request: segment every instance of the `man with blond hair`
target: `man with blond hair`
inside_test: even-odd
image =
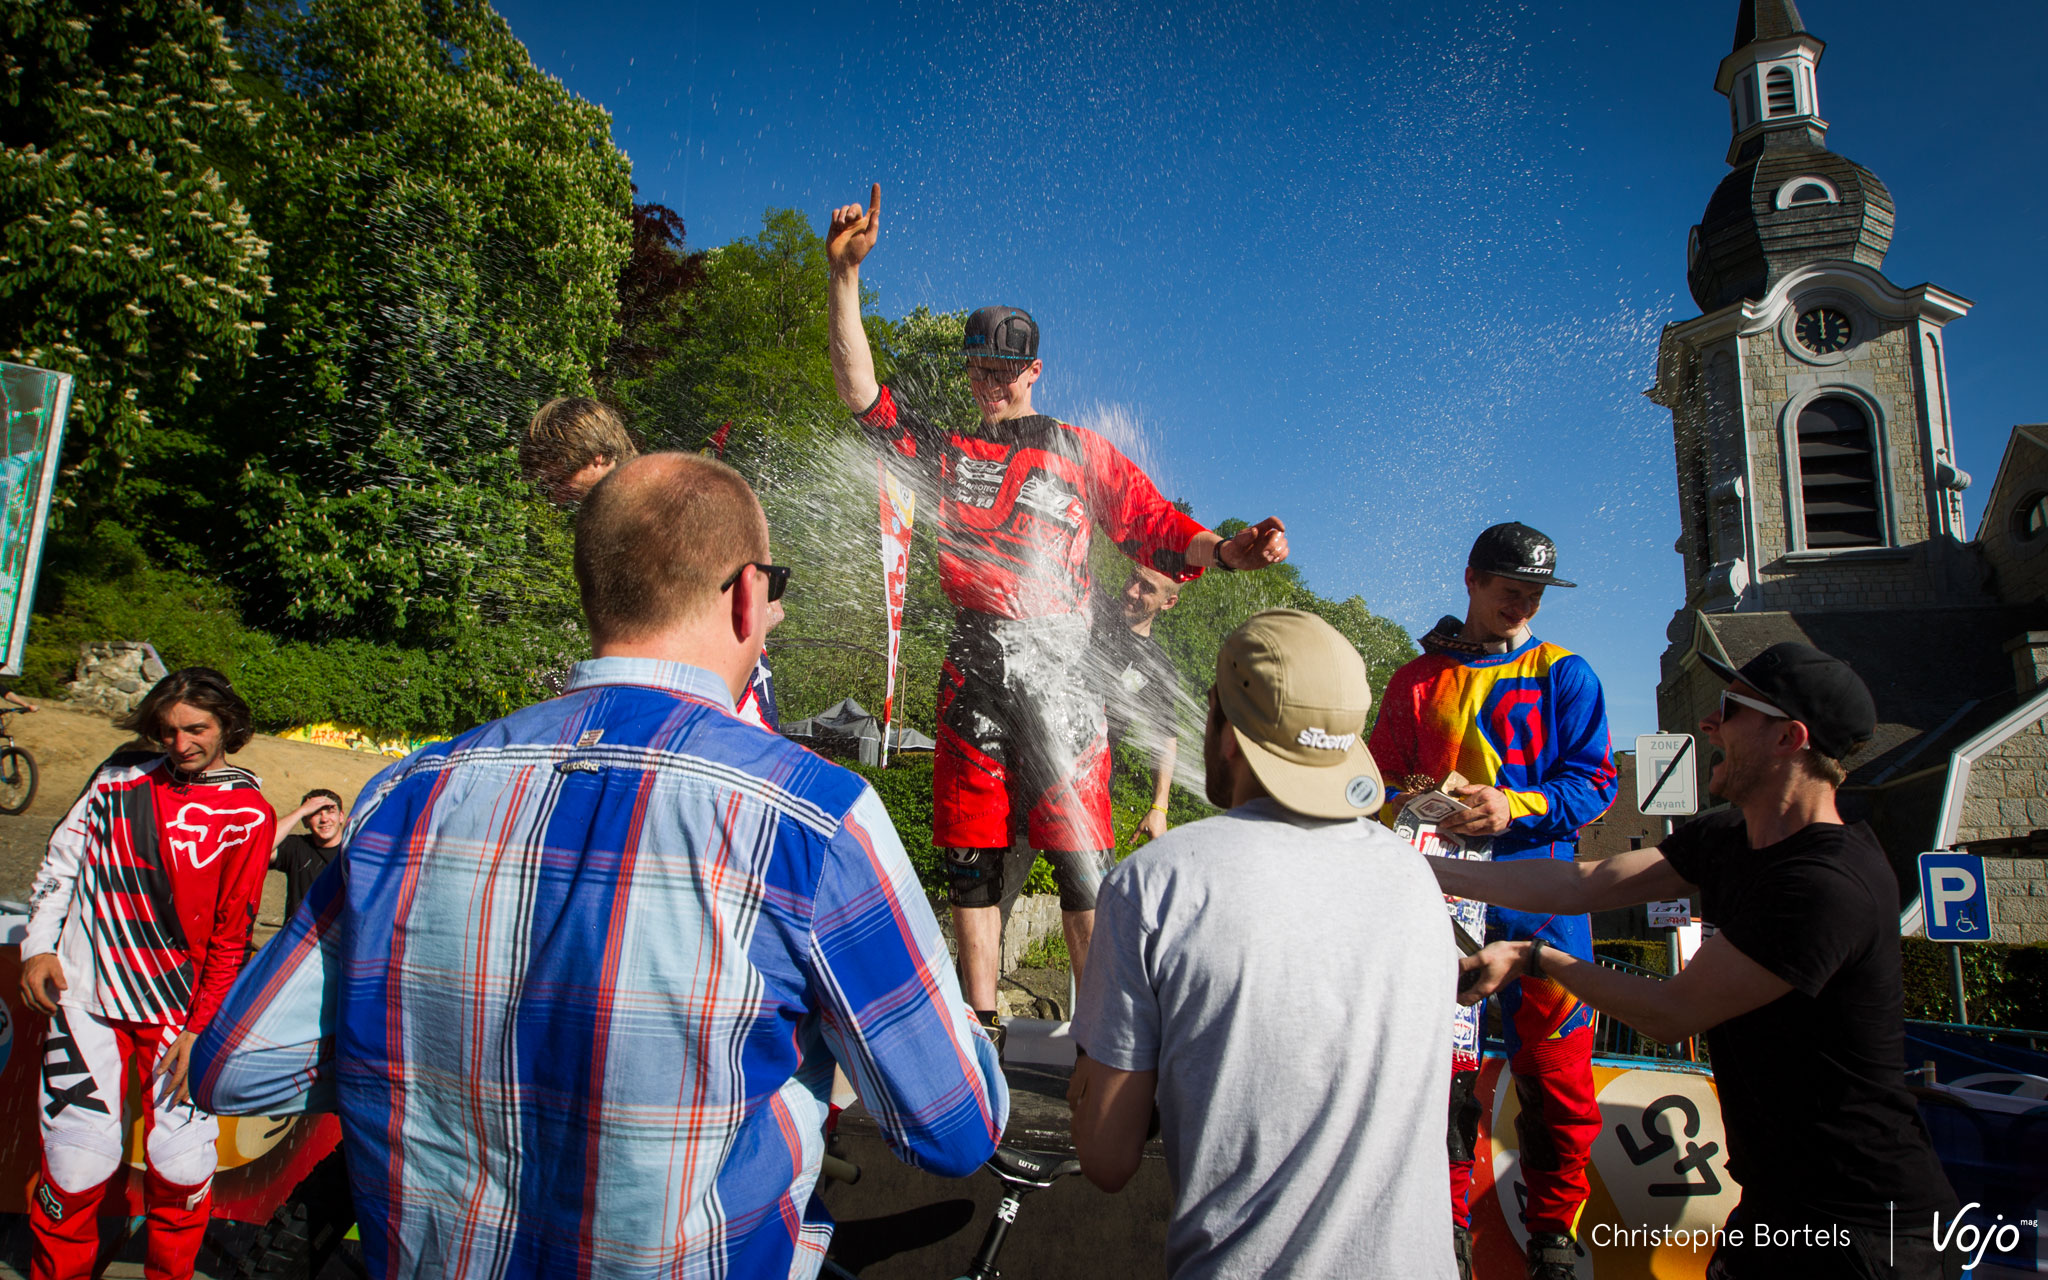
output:
[[[895,1151],[927,1171],[963,1177],[992,1154],[1009,1102],[992,1043],[977,1030],[950,971],[938,925],[881,802],[863,780],[733,713],[791,571],[769,562],[769,533],[755,495],[730,467],[695,455],[658,453],[625,464],[591,490],[577,517],[575,566],[596,657],[573,668],[566,694],[413,754],[368,785],[350,825],[342,875],[328,875],[238,984],[194,1058],[197,1094],[226,1112],[271,1114],[338,1105],[372,1274],[633,1277],[661,1274],[810,1277],[820,1268],[832,1223],[814,1195],[835,1065],[844,1069]]]
[[[639,452],[614,410],[594,398],[577,396],[556,398],[539,407],[521,437],[518,452],[521,474],[552,502],[566,506],[581,500],[610,470],[639,456]]]

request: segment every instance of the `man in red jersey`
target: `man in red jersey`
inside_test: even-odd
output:
[[[1284,527],[1272,517],[1226,540],[1175,509],[1138,468],[1100,436],[1035,411],[1031,390],[1042,372],[1035,320],[1015,307],[985,307],[968,318],[962,356],[982,421],[975,431],[949,431],[926,421],[878,382],[861,315],[859,266],[878,238],[880,191],[875,183],[868,208],[850,204],[834,211],[828,239],[832,363],[838,395],[868,431],[937,485],[941,581],[958,613],[941,679],[933,841],[947,850],[956,938],[965,993],[984,1023],[995,1028],[1001,905],[1020,884],[1030,865],[1004,867],[1012,844],[1047,853],[1060,885],[1064,929],[1077,981],[1086,963],[1097,886],[1112,859],[1103,699],[1088,679],[1091,531],[1099,524],[1127,557],[1179,584],[1207,569],[1251,570],[1282,562],[1288,553]]]
[[[39,1103],[43,1158],[28,1210],[35,1242],[33,1280],[87,1277],[96,1261],[99,1201],[126,1158],[122,1106],[132,1080],[144,1082],[148,1250],[145,1274],[153,1280],[190,1278],[209,1217],[219,1123],[190,1101],[186,1076],[191,1045],[219,1007],[243,962],[273,842],[275,817],[252,773],[224,763],[253,733],[249,709],[220,672],[195,666],[168,674],[121,724],[162,749],[120,751],[103,762],[54,834],[34,882],[21,979],[24,1002],[52,1019],[44,1045]]]

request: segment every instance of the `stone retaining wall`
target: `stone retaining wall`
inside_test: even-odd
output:
[[[67,685],[69,700],[75,705],[101,710],[116,716],[124,715],[140,703],[152,687],[168,673],[152,645],[145,642],[110,641],[82,644],[76,678]]]

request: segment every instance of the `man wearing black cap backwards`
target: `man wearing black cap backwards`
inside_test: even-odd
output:
[[[1445,892],[1529,911],[1588,912],[1689,895],[1718,931],[1679,975],[1663,981],[1620,974],[1532,941],[1496,943],[1462,963],[1480,979],[1462,998],[1473,1001],[1519,975],[1548,977],[1594,1007],[1667,1044],[1706,1032],[1728,1140],[1728,1168],[1744,1192],[1707,1274],[1715,1280],[1958,1277],[1963,1261],[1959,1251],[1937,1252],[1935,1237],[1952,1240],[1956,1203],[1905,1083],[1897,885],[1883,852],[1866,824],[1845,825],[1835,802],[1845,757],[1873,735],[1876,714],[1867,687],[1847,665],[1803,643],[1773,645],[1739,669],[1705,659],[1730,685],[1701,729],[1724,756],[1710,774],[1710,788],[1733,806],[1689,821],[1655,848],[1590,863],[1431,863]]]
[[[1495,860],[1573,860],[1579,830],[1609,808],[1617,789],[1601,686],[1585,658],[1532,636],[1529,626],[1548,587],[1574,587],[1556,576],[1556,549],[1549,537],[1523,524],[1507,522],[1484,530],[1473,544],[1465,573],[1468,607],[1464,620],[1448,615],[1422,640],[1424,654],[1398,670],[1387,686],[1370,745],[1391,786],[1404,792],[1435,787],[1455,771],[1469,782],[1454,793],[1470,809],[1441,825],[1448,833],[1489,839]],[[1586,1169],[1600,1121],[1593,1085],[1591,1011],[1557,984],[1533,979],[1513,984],[1501,993],[1502,1028],[1521,1109],[1518,1121],[1531,1280],[1565,1280],[1573,1274],[1574,1234],[1590,1190]],[[1474,1094],[1479,1067],[1476,1015],[1452,1052],[1450,1194],[1462,1268],[1470,1247],[1468,1194],[1479,1110]],[[1585,914],[1530,913],[1495,908],[1487,913],[1489,938],[1542,939],[1553,949],[1591,959],[1591,930]]]
[[[868,208],[850,204],[834,211],[829,232],[831,357],[838,394],[867,430],[936,481],[940,502],[938,533],[942,585],[959,612],[941,677],[933,840],[947,851],[964,993],[986,1024],[995,1027],[1001,905],[1029,868],[1004,866],[1015,830],[1052,860],[1060,885],[1065,933],[1077,980],[1084,970],[1098,884],[1110,861],[1108,767],[1103,702],[1088,678],[1091,526],[1100,524],[1128,558],[1181,583],[1208,567],[1248,571],[1284,561],[1288,549],[1281,521],[1270,518],[1226,541],[1172,507],[1139,469],[1097,434],[1035,412],[1030,393],[1041,372],[1036,324],[1025,311],[984,307],[967,320],[962,357],[983,420],[977,432],[947,431],[925,421],[878,383],[861,315],[859,266],[878,238],[880,191],[875,183]]]

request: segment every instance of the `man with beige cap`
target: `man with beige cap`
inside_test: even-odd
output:
[[[1118,1191],[1137,1171],[1155,1103],[1176,1198],[1165,1254],[1171,1276],[1374,1276],[1450,1280],[1456,1273],[1441,1173],[1449,1037],[1458,958],[1437,884],[1421,855],[1372,819],[1383,796],[1380,774],[1362,738],[1372,699],[1363,659],[1331,625],[1306,612],[1276,609],[1255,615],[1222,642],[1203,740],[1208,798],[1228,813],[1171,831],[1116,867],[1100,889],[1094,943],[1072,1026],[1081,1054],[1069,1092],[1074,1142],[1084,1173],[1103,1190]]]

